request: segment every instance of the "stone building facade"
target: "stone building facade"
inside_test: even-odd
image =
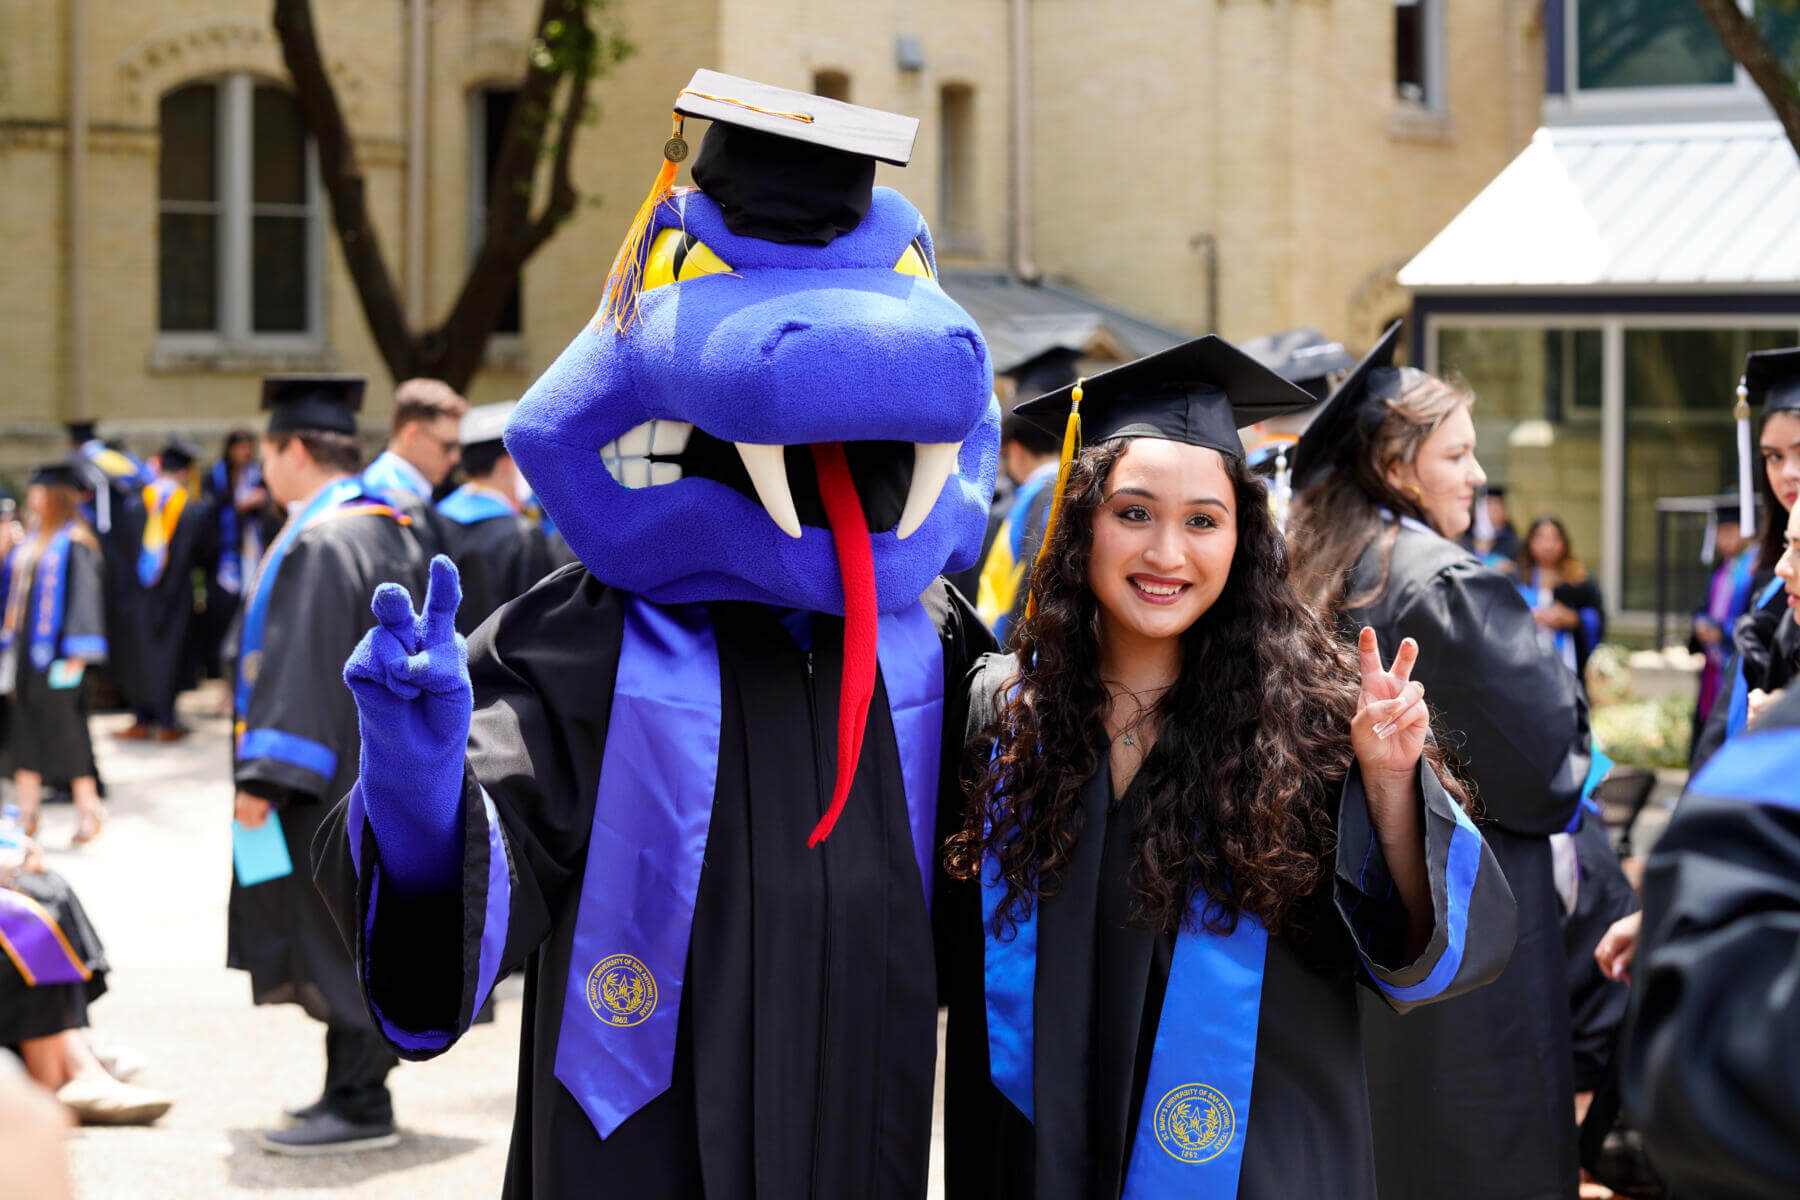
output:
[[[636,53],[593,89],[600,119],[581,130],[575,173],[585,204],[526,268],[514,330],[496,338],[470,396],[479,402],[518,395],[592,313],[619,236],[654,173],[673,95],[701,65],[920,116],[914,165],[881,173],[932,220],[946,262],[1054,279],[1164,327],[1240,338],[1309,323],[1358,347],[1408,304],[1393,275],[1530,138],[1541,94],[1543,52],[1536,0],[623,0],[617,5]],[[48,0],[0,7],[0,353],[7,397],[0,405],[0,471],[59,447],[59,422],[98,416],[103,432],[145,447],[174,428],[209,439],[254,417],[258,377],[271,369],[363,371],[376,381],[364,419],[373,430],[385,420],[388,389],[294,119],[266,0]],[[531,0],[313,0],[324,53],[355,135],[389,266],[414,311],[436,319],[454,299],[479,223],[485,134],[524,62],[538,5]],[[408,130],[412,79],[423,79],[424,127]],[[409,155],[424,165],[409,191]]]

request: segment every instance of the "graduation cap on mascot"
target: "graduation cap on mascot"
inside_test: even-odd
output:
[[[661,169],[613,263],[601,310],[522,399],[508,422],[505,444],[570,547],[595,578],[661,605],[739,600],[846,617],[837,789],[812,841],[830,832],[850,786],[875,678],[879,619],[912,604],[938,574],[969,566],[980,552],[996,464],[999,425],[989,353],[975,322],[938,285],[931,236],[921,214],[897,192],[873,185],[877,161],[905,165],[912,152],[917,120],[700,70],[676,99]],[[697,188],[675,187],[678,166],[688,158],[687,119],[711,121],[690,169]]]

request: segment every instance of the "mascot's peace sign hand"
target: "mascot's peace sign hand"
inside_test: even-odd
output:
[[[458,571],[446,556],[434,557],[422,612],[415,614],[407,588],[395,583],[382,584],[370,604],[378,624],[367,632],[346,664],[343,677],[355,696],[366,742],[378,727],[377,741],[405,745],[416,755],[453,749],[460,760],[473,701],[464,639],[456,633],[454,621],[461,597]]]
[[[1364,626],[1358,638],[1361,688],[1351,729],[1353,747],[1364,778],[1372,786],[1411,777],[1422,754],[1429,727],[1429,713],[1423,699],[1424,687],[1409,677],[1418,656],[1418,645],[1410,638],[1403,640],[1390,669],[1382,669],[1375,631]]]
[[[466,747],[474,704],[465,641],[455,632],[454,617],[461,598],[458,574],[449,558],[434,557],[422,612],[415,614],[408,590],[390,582],[377,589],[371,606],[378,623],[366,633],[345,666],[344,677],[357,703],[361,740],[358,791],[389,877],[404,894],[453,892],[460,882],[462,800]]]

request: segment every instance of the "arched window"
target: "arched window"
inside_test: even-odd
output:
[[[974,91],[970,85],[955,82],[940,88],[940,160],[938,233],[940,241],[952,252],[974,250],[975,230],[974,198],[975,134]]]
[[[851,102],[851,82],[848,73],[834,69],[826,69],[814,72],[812,82],[812,91],[815,95],[844,102]]]
[[[311,152],[293,96],[279,86],[240,74],[176,88],[161,99],[159,118],[159,331],[201,344],[282,346],[315,341],[320,327],[318,186]]]

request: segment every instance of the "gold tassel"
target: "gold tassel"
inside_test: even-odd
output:
[[[610,321],[618,334],[623,335],[637,316],[650,225],[656,211],[671,196],[679,162],[686,157],[688,147],[682,136],[684,119],[680,113],[673,113],[673,133],[664,146],[664,161],[649,193],[640,206],[609,271],[606,297],[599,316],[601,322]]]
[[[1051,507],[1038,553],[1033,562],[1032,576],[1034,581],[1037,567],[1052,542],[1065,501],[1065,489],[1074,458],[1079,453],[1081,441],[1079,409],[1083,394],[1083,380],[1078,379],[1072,389],[1070,413],[1067,420]],[[1027,598],[1026,613],[1028,618],[1036,612],[1036,589],[1034,583]]]

